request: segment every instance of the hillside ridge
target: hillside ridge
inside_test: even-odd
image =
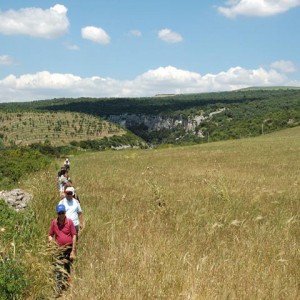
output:
[[[123,98],[68,98],[36,101],[27,103],[0,104],[0,111],[22,111],[26,110],[37,111],[83,113],[111,121],[132,132],[150,144],[155,145],[168,143],[173,144],[199,143],[256,136],[262,134],[300,125],[300,89],[284,87],[270,87],[265,89],[259,88],[251,88],[247,90],[238,90],[230,92],[172,95],[165,97]]]

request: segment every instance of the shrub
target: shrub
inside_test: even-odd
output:
[[[23,292],[26,286],[26,281],[24,276],[25,270],[18,260],[10,258],[0,260],[0,299],[22,299]]]
[[[11,188],[16,185],[19,179],[23,176],[39,170],[47,166],[50,162],[50,158],[40,152],[36,149],[26,148],[25,147],[16,149],[4,150],[0,152],[0,188],[6,189]]]
[[[32,299],[36,299],[38,295],[48,294],[51,283],[49,276],[52,270],[46,260],[45,251],[45,247],[43,237],[44,234],[37,225],[36,216],[34,212],[29,207],[23,212],[17,212],[8,206],[4,201],[0,199],[0,300],[9,299],[27,299],[27,296],[34,295]]]
[[[0,244],[1,248],[0,265],[0,299],[20,299],[27,284],[25,277],[25,269],[20,258],[23,256],[15,249],[23,249],[19,246],[23,241],[24,237],[21,236],[21,232],[24,215],[18,213],[12,209],[2,200],[0,200],[0,227],[3,231],[0,232]],[[15,241],[17,241],[18,246],[16,248]]]

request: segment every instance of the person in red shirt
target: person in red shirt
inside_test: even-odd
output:
[[[58,290],[61,291],[67,288],[70,282],[71,262],[75,258],[76,248],[76,230],[72,220],[67,218],[66,217],[66,209],[64,205],[60,204],[56,207],[57,219],[52,220],[50,227],[48,238],[48,245],[50,246],[54,238],[57,245],[57,251],[54,258],[55,270],[56,277]]]

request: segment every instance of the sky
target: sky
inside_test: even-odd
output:
[[[178,94],[229,91],[251,86],[300,86],[300,0],[161,0],[55,0],[0,0],[0,102],[21,102],[54,98],[103,97],[146,97],[161,94]]]

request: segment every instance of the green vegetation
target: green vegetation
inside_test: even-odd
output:
[[[0,189],[8,189],[13,187],[17,185],[18,181],[24,176],[30,175],[32,173],[42,169],[46,167],[50,162],[50,158],[44,155],[38,151],[27,147],[22,147],[22,148],[2,150],[0,152]]]
[[[41,262],[44,258],[38,242],[43,239],[44,233],[39,230],[37,226],[34,212],[30,208],[23,212],[17,212],[10,208],[4,201],[0,199],[0,300],[30,299],[30,295],[38,293],[41,295],[49,294],[51,286],[51,279],[48,278],[49,270],[47,270],[49,264],[47,261]],[[37,276],[42,272],[45,277]],[[31,299],[38,299],[34,297]]]
[[[105,137],[109,137],[113,135],[121,135],[126,134],[124,130],[115,125],[90,115],[80,113],[58,112],[33,112],[23,111],[15,112],[1,111],[0,109],[0,137],[2,146],[21,145],[29,145],[35,143],[40,143],[49,142],[54,146],[68,145],[70,141],[78,141],[86,139],[99,139]]]
[[[176,144],[199,143],[256,136],[286,128],[298,126],[300,122],[300,89],[294,88],[272,87],[268,89],[249,89],[227,92],[195,94],[177,95],[165,97],[130,98],[99,98],[59,99],[21,103],[1,104],[0,109],[4,112],[29,111],[43,111],[81,113],[109,119],[110,116],[145,115],[187,119],[196,116],[202,116],[206,119],[196,127],[195,131],[189,132],[181,125],[159,131],[152,131],[143,123],[132,125],[127,128],[150,144],[171,143]],[[80,138],[80,140],[98,139],[94,137]],[[215,114],[213,113],[222,109],[221,113]],[[75,138],[78,132],[73,133]]]
[[[75,147],[79,147],[82,149],[89,149],[97,151],[97,150],[101,150],[116,149],[120,148],[120,149],[128,147],[134,148],[135,147],[142,148],[146,148],[146,145],[144,141],[133,134],[128,132],[127,134],[120,136],[104,137],[103,139],[93,140],[83,140],[78,142],[76,141],[71,141],[70,144]]]
[[[9,189],[18,185],[18,181],[23,177],[31,174],[45,168],[55,158],[59,158],[62,156],[81,153],[78,149],[99,150],[116,149],[120,149],[128,147],[146,148],[146,144],[140,139],[130,133],[120,136],[114,135],[108,138],[106,137],[96,140],[91,140],[71,141],[69,146],[60,146],[56,147],[47,142],[43,144],[39,143],[35,143],[25,147],[15,147],[11,149],[2,149],[0,152],[0,189]]]
[[[7,204],[2,200],[0,200],[0,245],[1,249],[0,258],[0,299],[14,299],[21,296],[26,286],[25,271],[21,258],[23,253],[17,253],[17,257],[14,250],[17,245],[18,250],[22,244],[26,240],[21,232],[24,228],[24,216],[9,208]],[[19,243],[16,245],[15,240]]]
[[[253,90],[251,91],[258,90],[266,90],[264,91],[271,90],[295,90],[300,89],[300,87],[292,86],[271,86],[267,87],[265,86],[263,87],[251,87],[239,89],[239,91],[244,91]]]

